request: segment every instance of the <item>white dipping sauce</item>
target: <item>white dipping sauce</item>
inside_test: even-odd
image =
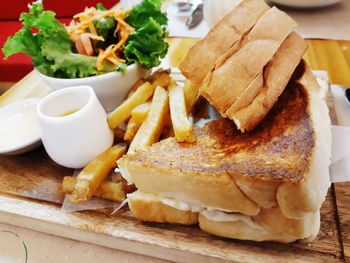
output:
[[[40,132],[36,115],[36,104],[28,103],[23,104],[18,104],[14,107],[11,107],[5,110],[0,112],[0,149],[3,153],[7,150],[15,149],[20,147],[25,146],[39,139]]]

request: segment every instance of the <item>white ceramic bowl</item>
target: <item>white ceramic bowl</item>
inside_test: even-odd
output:
[[[92,87],[101,103],[106,111],[111,111],[121,104],[127,95],[128,92],[136,82],[139,79],[146,76],[150,71],[144,69],[140,66],[136,64],[133,64],[128,66],[125,73],[117,72],[112,72],[101,75],[82,78],[67,79],[50,77],[43,74],[36,70],[37,74],[50,86],[54,89],[57,90],[68,87],[79,86],[83,86],[87,85]]]
[[[342,0],[271,0],[271,2],[272,2],[285,6],[297,8],[313,8],[324,7],[332,5],[344,1]]]
[[[0,154],[11,155],[22,154],[38,148],[41,144],[41,140],[38,122],[36,118],[36,108],[41,98],[31,98],[11,103],[5,106],[0,109]]]

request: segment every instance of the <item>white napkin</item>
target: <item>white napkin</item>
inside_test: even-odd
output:
[[[111,201],[96,197],[93,197],[87,201],[78,203],[74,203],[70,202],[70,195],[66,193],[64,201],[61,208],[61,211],[70,213],[73,212],[89,210],[95,210],[107,208],[113,208],[115,207],[115,203]],[[81,170],[75,170],[72,176],[75,177],[79,174]]]

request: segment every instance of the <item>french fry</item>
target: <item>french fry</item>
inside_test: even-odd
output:
[[[130,90],[127,97],[128,99],[143,83],[144,85],[145,80],[141,78],[134,84],[134,85]]]
[[[131,117],[128,123],[126,133],[125,131],[124,140],[130,142],[131,142],[135,136],[140,127],[142,123],[136,122],[135,122],[133,117]]]
[[[151,103],[150,102],[146,102],[136,107],[132,110],[131,117],[128,123],[126,132],[124,136],[124,140],[130,142],[132,141],[136,134],[138,130],[146,118],[148,114],[150,107]]]
[[[148,146],[158,141],[164,125],[165,116],[169,109],[168,94],[166,90],[158,86],[155,91],[152,101],[150,109],[146,119],[143,123],[138,131],[135,136],[129,148],[128,153],[133,153],[137,149],[144,148],[142,147]]]
[[[122,181],[118,182],[105,181],[101,183],[101,184],[93,195],[99,197],[110,200],[120,202],[125,199],[126,195],[123,189]],[[65,176],[62,183],[62,190],[63,192],[68,194],[72,193],[73,190],[76,184],[77,178],[75,177],[69,176]]]
[[[153,94],[155,88],[148,82],[146,82],[140,86],[135,92],[118,107],[113,111],[112,111],[108,117],[108,121],[110,129],[114,129],[117,127],[131,116],[131,113],[132,109],[141,104],[147,101]]]
[[[171,118],[176,139],[180,142],[195,142],[195,137],[194,137],[192,125],[189,120],[186,113],[186,108],[184,96],[184,92],[183,88],[175,85],[171,85],[169,89],[169,99]]]
[[[88,200],[90,199],[100,185],[106,178],[111,170],[116,167],[116,162],[126,151],[126,145],[118,144],[108,149],[93,160],[78,174],[76,183],[71,195],[70,201],[75,203]]]
[[[153,77],[154,77],[154,80],[152,81],[151,82],[154,87],[155,87],[159,86],[165,88],[163,89],[167,89],[170,84],[171,80],[171,78],[168,71],[163,71],[158,74],[156,72]]]
[[[192,112],[193,107],[197,100],[198,96],[198,87],[189,80],[186,79],[185,83],[185,87],[183,88],[185,100],[186,107],[186,111],[188,115]]]
[[[149,77],[146,80],[142,78],[139,79],[130,90],[127,97],[128,98],[146,81],[150,82],[154,87],[159,86],[164,87],[162,88],[167,88],[170,82],[170,72],[171,71],[167,70],[160,69],[155,72]]]
[[[134,108],[131,113],[131,117],[134,121],[135,122],[140,124],[141,125],[143,123],[147,116],[150,108],[151,103],[150,102],[146,102]]]
[[[167,70],[159,69],[150,76],[147,80],[148,81],[155,87],[159,86],[164,88],[165,90],[170,85],[171,79],[170,74],[170,70]]]

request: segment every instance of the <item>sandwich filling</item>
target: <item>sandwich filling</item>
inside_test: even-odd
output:
[[[163,197],[159,195],[155,195],[146,193],[139,190],[138,191],[127,195],[128,198],[136,196],[146,201],[151,201],[153,202],[158,201],[167,206],[183,211],[187,212],[198,213],[210,220],[218,222],[236,222],[241,221],[253,228],[258,229],[263,229],[263,227],[253,221],[251,217],[242,214],[231,212],[221,210],[216,208],[210,207],[206,207],[201,205],[193,204],[177,199]]]

